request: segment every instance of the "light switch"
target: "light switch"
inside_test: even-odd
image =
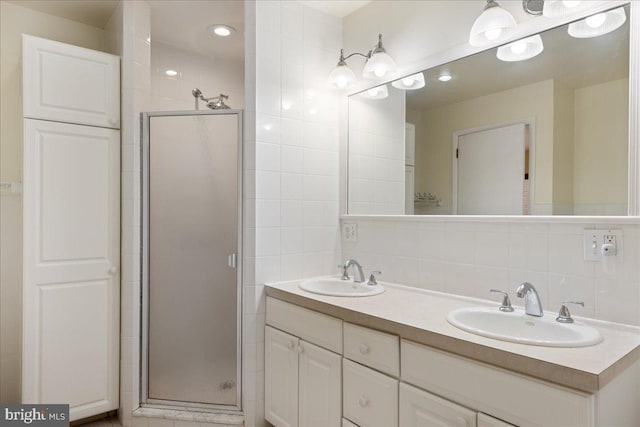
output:
[[[622,252],[622,230],[618,229],[584,229],[584,257],[585,261],[602,261],[603,255],[608,256],[620,256]]]
[[[357,240],[357,224],[355,223],[344,223],[343,226],[343,233],[344,241],[349,242],[356,242]]]

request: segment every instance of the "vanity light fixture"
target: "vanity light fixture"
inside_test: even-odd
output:
[[[404,90],[414,90],[422,88],[425,86],[425,80],[424,76],[422,72],[414,74],[392,82],[392,86]]]
[[[563,16],[574,11],[576,7],[580,6],[583,1],[577,0],[545,0],[544,3],[542,12],[543,16],[551,18]]]
[[[366,54],[356,52],[345,56],[342,48],[340,52],[339,62],[329,75],[328,81],[339,89],[343,89],[347,87],[355,81],[356,77],[352,70],[347,65],[346,60],[355,55],[364,57],[366,60],[362,75],[366,79],[371,79],[382,78],[391,73],[396,72],[397,66],[395,62],[386,52],[382,43],[382,34],[379,34],[378,43]]]
[[[452,78],[452,76],[451,75],[447,73],[442,73],[438,78],[439,81],[442,82],[447,82],[451,80]]]
[[[382,85],[367,90],[364,92],[362,94],[369,99],[384,99],[388,97],[388,90],[386,85]]]
[[[579,21],[569,24],[568,31],[569,35],[576,38],[587,38],[600,36],[616,30],[626,22],[626,14],[623,6],[607,12],[599,13],[588,17]]]
[[[497,58],[503,61],[510,62],[524,61],[532,58],[538,55],[545,49],[540,35],[537,34],[505,45],[498,48],[497,53]]]
[[[469,42],[472,46],[481,47],[498,42],[509,37],[510,33],[516,26],[515,18],[506,10],[501,7],[495,0],[488,0],[481,15],[475,21],[470,31]]]
[[[211,33],[217,36],[224,37],[230,36],[231,34],[236,32],[235,28],[228,25],[222,24],[214,24],[208,27],[208,28]]]

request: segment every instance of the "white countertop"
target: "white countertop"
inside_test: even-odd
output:
[[[602,335],[604,341],[593,346],[573,348],[546,347],[512,343],[483,337],[460,330],[447,322],[446,315],[454,309],[480,306],[497,307],[499,303],[463,297],[380,282],[387,290],[382,294],[364,297],[337,297],[320,295],[301,290],[298,286],[301,280],[266,285],[267,295],[352,322],[399,335],[403,338],[506,369],[583,391],[593,393],[600,389],[640,357],[640,328],[632,326],[575,317],[577,321],[596,327]],[[545,312],[545,316],[556,316],[557,313]]]

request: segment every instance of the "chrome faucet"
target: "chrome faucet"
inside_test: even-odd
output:
[[[543,310],[541,302],[539,296],[538,292],[532,284],[528,282],[524,282],[518,286],[516,291],[517,297],[525,299],[525,313],[532,316],[541,317],[543,316]]]
[[[349,259],[342,265],[338,267],[343,267],[343,271],[341,279],[344,280],[349,280],[350,278],[348,274],[348,268],[353,266],[354,282],[359,283],[364,282],[364,273],[361,265],[354,259]]]

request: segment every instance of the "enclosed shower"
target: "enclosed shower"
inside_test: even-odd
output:
[[[142,113],[143,143],[142,167],[143,175],[142,269],[143,273],[142,324],[143,337],[142,348],[141,396],[143,404],[235,410],[241,410],[241,329],[242,155],[242,111],[223,109],[204,111],[157,112]]]

